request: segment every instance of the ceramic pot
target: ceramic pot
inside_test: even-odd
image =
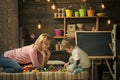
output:
[[[94,16],[95,12],[95,10],[89,9],[91,10],[87,10],[87,14],[89,18],[90,17]]]
[[[80,17],[82,17],[86,16],[86,9],[79,9]]]
[[[60,29],[55,29],[55,35],[58,36],[62,36],[62,30]]]
[[[72,10],[68,9],[65,10],[66,14],[66,17],[72,17]]]

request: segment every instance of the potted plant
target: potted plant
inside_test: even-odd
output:
[[[82,17],[86,16],[86,10],[85,3],[81,3],[81,8],[79,9],[80,17]]]
[[[95,10],[90,7],[87,11],[87,16],[90,17],[94,16],[95,12]]]

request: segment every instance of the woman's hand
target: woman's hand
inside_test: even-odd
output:
[[[50,56],[51,54],[51,52],[47,49],[45,50],[40,51],[43,56]]]
[[[51,52],[48,50],[44,51],[46,52],[47,56],[51,56]]]
[[[43,56],[43,65],[47,64],[48,61],[51,55],[51,52],[48,50],[44,51],[41,51],[41,53]]]
[[[41,55],[45,57],[46,55],[45,51],[40,51]]]

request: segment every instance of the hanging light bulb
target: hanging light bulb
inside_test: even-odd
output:
[[[86,0],[83,0],[83,2],[86,2]]]
[[[102,0],[101,1],[101,8],[104,9],[105,7],[105,6]]]
[[[111,24],[111,20],[109,18],[107,21],[107,24]]]
[[[41,29],[42,25],[41,26],[41,21],[39,20],[38,26],[37,24],[38,29]]]
[[[54,1],[51,7],[53,10],[56,9],[55,1]]]
[[[101,2],[101,6],[104,10],[105,7],[106,6],[102,3]]]
[[[50,0],[47,0],[47,2],[50,2]]]
[[[52,8],[53,9],[55,9],[55,5],[53,3]]]

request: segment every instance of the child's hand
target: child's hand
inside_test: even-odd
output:
[[[73,69],[69,68],[70,66],[69,62],[68,64],[67,62],[65,65],[64,63],[64,68],[67,69],[68,72],[73,72]]]
[[[67,69],[68,72],[73,72],[73,70],[71,69]]]
[[[69,63],[65,63],[64,66],[64,68],[67,68],[69,65]]]

